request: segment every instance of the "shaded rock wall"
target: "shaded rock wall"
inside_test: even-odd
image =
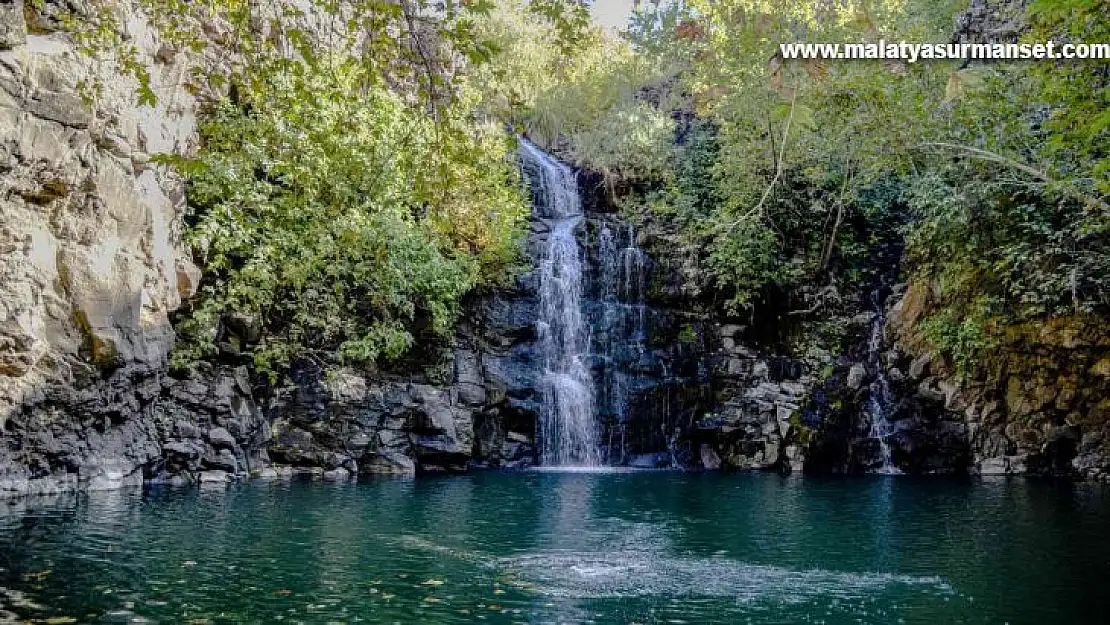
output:
[[[902,298],[893,308],[887,331],[894,348],[887,362],[904,377],[903,392],[916,418],[948,423],[949,431],[962,429],[969,453],[969,469],[986,474],[1009,473],[1078,473],[1100,478],[1110,472],[1110,333],[1104,319],[1063,317],[1003,329],[998,344],[965,378],[956,374],[954,366],[935,353],[919,333],[920,322],[929,313],[936,286],[913,281]],[[912,436],[917,428],[909,428],[907,434]]]

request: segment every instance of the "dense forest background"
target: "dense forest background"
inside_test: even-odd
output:
[[[1014,327],[1055,317],[1105,317],[1110,303],[1110,90],[1110,66],[1104,61],[976,62],[786,61],[777,52],[782,42],[974,41],[977,36],[957,23],[970,4],[960,0],[692,1],[641,6],[619,36],[594,25],[584,5],[556,0],[450,2],[435,11],[421,2],[311,0],[296,6],[274,0],[141,1],[172,49],[195,59],[194,89],[208,104],[198,152],[162,158],[189,178],[188,239],[205,274],[200,295],[178,314],[178,368],[215,355],[219,320],[232,313],[257,336],[247,350],[258,370],[276,376],[295,357],[373,366],[401,356],[418,341],[449,336],[466,293],[508,283],[519,268],[528,206],[512,153],[521,134],[599,176],[610,199],[633,223],[651,223],[669,233],[674,256],[684,261],[689,293],[711,299],[723,313],[743,317],[773,305],[817,324],[846,292],[858,291],[890,267],[890,245],[905,261],[900,270],[931,290],[921,335],[965,374]],[[1110,6],[1103,0],[1033,0],[980,6],[1001,26],[991,40],[1110,42]],[[114,61],[140,81],[139,99],[154,98],[132,44],[120,37],[109,2],[69,24],[87,54]],[[97,84],[83,85],[89,99],[97,98]]]

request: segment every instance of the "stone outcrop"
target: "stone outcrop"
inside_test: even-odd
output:
[[[919,333],[920,323],[931,307],[932,286],[915,281],[893,308],[887,330],[894,349],[887,359],[892,369],[904,373],[903,392],[919,415],[928,415],[932,420],[946,423],[949,431],[962,431],[969,454],[967,469],[984,474],[1025,473],[1081,474],[1098,478],[1110,473],[1110,334],[1102,318],[1062,317],[1002,329],[997,345],[966,376],[957,375],[954,365],[935,353]]]
[[[739,343],[742,326],[727,324],[720,327],[721,346],[714,368],[715,410],[698,420],[694,437],[701,465],[708,469],[762,470],[801,471],[804,467],[805,431],[801,423],[801,409],[817,379],[807,373],[810,367],[799,361],[760,355],[754,349]]]
[[[130,34],[151,74],[159,98],[157,107],[135,105],[135,83],[114,71],[110,63],[96,62],[79,54],[68,35],[51,30],[60,4],[47,1],[39,12],[21,0],[5,0],[0,3],[0,371],[0,492],[104,487],[142,479],[136,468],[159,455],[158,439],[150,421],[136,418],[161,391],[160,376],[175,338],[167,316],[195,291],[200,276],[180,244],[179,226],[184,197],[182,181],[150,160],[154,153],[188,151],[195,140],[194,103],[183,87],[181,67],[157,58],[158,42],[140,19],[128,19]],[[95,84],[102,88],[93,100],[81,86]]]

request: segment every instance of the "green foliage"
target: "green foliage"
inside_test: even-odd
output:
[[[945,286],[932,335],[967,358],[981,343],[972,327],[990,318],[1011,322],[1058,314],[1086,314],[1107,311],[1110,268],[1110,209],[1106,201],[1109,114],[1104,63],[1072,61],[959,66],[952,62],[917,63],[783,61],[776,52],[782,42],[941,41],[949,39],[953,15],[967,4],[945,0],[910,2],[777,3],[758,0],[694,1],[685,6],[638,13],[628,34],[637,51],[687,65],[680,79],[699,118],[667,169],[674,174],[639,207],[680,223],[689,250],[705,250],[699,259],[735,311],[755,305],[763,288],[863,281],[854,261],[868,258],[875,241],[859,235],[889,229],[891,212],[906,211],[914,220],[906,230],[910,273]],[[1032,1],[1028,39],[1099,43],[1110,39],[1105,0]]]
[[[365,66],[340,59],[319,64],[312,70],[270,74],[271,87],[257,90],[246,104],[223,103],[203,126],[204,150],[199,159],[186,165],[195,220],[187,234],[205,269],[205,284],[188,320],[181,324],[184,344],[178,352],[179,365],[214,353],[211,330],[220,316],[231,311],[261,320],[266,333],[252,355],[261,371],[277,371],[292,358],[336,350],[345,362],[362,364],[399,356],[413,344],[414,323],[441,337],[450,331],[462,296],[484,279],[505,274],[512,263],[524,209],[516,173],[506,159],[509,142],[496,127],[485,127],[483,136],[472,134],[463,117],[440,118],[439,123],[412,111],[401,96],[379,86],[366,86]]]
[[[528,11],[544,19],[555,29],[555,41],[559,50],[563,55],[570,56],[576,53],[584,40],[593,36],[590,14],[586,6],[579,2],[562,0],[530,0],[527,7]]]
[[[976,178],[964,167],[954,171],[937,171],[916,180],[908,201],[921,220],[908,232],[908,255],[916,274],[937,279],[946,287],[943,296],[953,302],[968,301],[980,295],[990,297],[992,315],[1017,322],[1060,314],[1102,312],[1110,301],[1110,241],[1105,220],[1091,220],[1085,208],[1074,202],[1037,193],[1018,193],[993,179],[991,172],[982,172]]]
[[[152,106],[156,99],[151,86],[151,78],[148,68],[139,61],[139,50],[127,37],[119,26],[114,8],[110,4],[94,3],[85,8],[85,13],[61,13],[59,18],[62,28],[73,34],[75,44],[80,54],[97,59],[107,55],[113,59],[123,74],[135,80],[138,103]],[[91,103],[100,97],[103,87],[99,82],[82,80],[78,85],[78,89],[86,103]],[[32,10],[39,10],[43,7],[31,4]]]
[[[940,290],[924,333],[963,370],[991,343],[992,326],[1064,314],[1103,314],[1110,309],[1110,93],[1104,61],[1011,63],[786,61],[777,53],[780,42],[946,41],[965,0],[804,0],[701,0],[652,4],[637,11],[622,39],[591,24],[583,4],[567,0],[510,0],[452,3],[435,19],[421,0],[311,0],[296,6],[275,0],[138,0],[164,39],[191,59],[196,91],[218,102],[200,159],[185,164],[197,213],[190,235],[206,265],[204,295],[185,325],[189,358],[211,353],[209,334],[222,313],[233,310],[266,317],[268,334],[254,356],[271,369],[304,346],[335,347],[350,361],[367,362],[401,353],[421,331],[445,333],[466,290],[504,275],[515,259],[523,209],[517,182],[506,158],[511,142],[502,124],[605,176],[612,188],[633,189],[623,208],[634,217],[673,224],[678,248],[732,314],[753,309],[767,292],[806,293],[859,289],[899,213],[906,218],[906,271]],[[1026,39],[1103,43],[1110,41],[1107,0],[1030,0]],[[84,52],[111,58],[137,82],[142,103],[154,102],[149,70],[104,0],[66,22]],[[228,77],[202,70],[215,45],[231,65]],[[330,34],[326,46],[313,39],[322,22]]]
[[[632,47],[582,20],[585,9],[576,3],[532,2],[528,5],[512,0],[505,0],[485,18],[476,19],[475,32],[496,51],[488,64],[473,71],[472,84],[483,96],[482,108],[492,115],[506,121],[541,145],[560,148],[565,158],[605,174],[610,181],[662,177],[674,130],[674,122],[664,108],[649,105],[640,97],[643,91],[664,79],[656,63],[642,55],[635,54]],[[572,29],[555,9],[574,15]]]
[[[942,308],[935,314],[924,321],[920,329],[922,334],[932,345],[951,358],[959,376],[968,377],[975,371],[982,354],[999,346],[998,338],[992,333],[995,326],[992,307],[985,297],[979,297],[969,304]]]
[[[1053,108],[1047,124],[1051,135],[1044,149],[1053,160],[1063,165],[1088,165],[1091,176],[1089,180],[1076,181],[1085,192],[1110,195],[1110,86],[1105,67],[1105,61],[1062,61],[1035,65],[1028,73],[1035,81],[1041,100]],[[1105,0],[1034,0],[1030,5],[1031,28],[1028,39],[1041,41],[1048,39],[1078,43],[1104,44],[1110,42],[1110,3]],[[1067,176],[1067,166],[1054,167],[1057,176]]]
[[[693,2],[698,28],[687,28],[697,61],[685,77],[699,115],[714,122],[720,150],[708,173],[720,201],[707,214],[708,266],[715,280],[732,293],[727,306],[734,311],[753,306],[761,291],[771,285],[788,289],[806,283],[819,283],[835,265],[848,266],[853,257],[867,253],[848,225],[857,217],[874,220],[883,214],[867,214],[862,195],[898,175],[913,172],[919,158],[914,149],[935,131],[925,120],[934,117],[944,91],[948,64],[887,65],[877,62],[785,61],[777,53],[782,42],[845,42],[878,40],[938,40],[941,23],[952,14],[951,2],[936,2],[927,7],[891,2],[775,3],[752,0],[733,0],[725,2]],[[936,12],[933,20],[923,19],[923,7]]]
[[[672,62],[687,67],[692,60],[689,55],[690,47],[684,40],[699,34],[695,19],[689,8],[682,2],[662,2],[655,0],[651,4],[643,3],[633,11],[627,28],[623,34],[638,53],[659,60]]]
[[[184,54],[184,71],[192,78],[192,90],[217,99],[231,86],[247,91],[268,88],[270,73],[315,67],[323,56],[347,55],[367,68],[367,80],[410,94],[424,107],[434,108],[455,101],[459,57],[478,64],[489,57],[488,43],[473,36],[473,19],[489,11],[485,2],[447,3],[442,15],[435,15],[428,0],[307,0],[296,4],[280,0],[137,0],[134,6],[170,51]],[[132,24],[124,23],[118,0],[88,0],[60,17],[63,27],[74,35],[81,53],[102,62],[114,62],[121,73],[136,80],[139,103],[153,105],[156,101],[148,66],[140,59]],[[98,95],[101,85],[91,84],[88,93]],[[213,59],[218,59],[218,71],[213,71]]]
[[[975,355],[990,349],[991,327],[1061,315],[1105,314],[1110,307],[1110,210],[1106,202],[1107,130],[1100,119],[1106,110],[1106,75],[1099,61],[1072,61],[977,66],[960,72],[971,78],[952,104],[942,146],[931,148],[929,168],[910,179],[909,203],[920,220],[908,233],[908,254],[914,274],[939,286],[939,301],[926,327],[929,340],[966,372]],[[1106,2],[1080,0],[1031,3],[1029,40],[1102,42],[1109,34],[1105,18]]]

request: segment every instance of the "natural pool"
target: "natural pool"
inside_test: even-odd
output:
[[[1110,610],[1110,488],[1019,479],[958,479],[886,477],[839,479],[680,473],[550,473],[532,472],[335,484],[295,482],[252,483],[227,489],[100,493],[55,499],[0,502],[0,609],[14,622],[317,623],[901,623],[1100,623]]]

